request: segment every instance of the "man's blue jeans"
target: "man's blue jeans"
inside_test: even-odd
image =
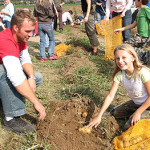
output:
[[[38,29],[40,37],[40,57],[44,58],[42,59],[46,58],[45,50],[46,44],[46,34],[47,34],[49,39],[49,43],[48,52],[49,56],[54,56],[55,42],[55,40],[53,30],[53,25],[51,24],[38,24]]]
[[[129,10],[127,10],[124,17],[122,18],[123,20],[123,25],[122,23],[123,27],[130,25],[132,20],[132,16],[131,9]],[[130,30],[125,30],[127,31],[123,31],[123,41],[127,41],[130,40]],[[122,13],[123,12],[119,13],[113,11],[112,17],[114,17]]]
[[[3,108],[4,113],[6,117],[15,117],[24,115],[26,112],[26,110],[24,102],[24,97],[19,93],[18,92],[15,87],[11,84],[10,80],[7,78],[7,74],[5,69],[3,65],[1,63],[0,68],[0,98],[2,102]],[[41,73],[36,71],[35,70],[36,82],[36,86],[38,87],[43,81],[43,77]]]

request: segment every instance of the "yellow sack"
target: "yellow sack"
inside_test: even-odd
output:
[[[54,54],[58,56],[59,57],[64,56],[69,49],[70,49],[71,45],[67,45],[63,43],[60,44],[56,46],[55,45],[55,50]]]
[[[101,25],[100,23],[96,23],[96,27],[97,31],[98,34],[105,35],[105,59],[110,60],[114,60],[114,50],[117,46],[122,44],[122,32],[121,32],[117,34],[114,33],[114,30],[122,27],[122,19],[120,15],[118,16],[117,16],[113,18],[106,22],[106,21],[101,20]]]
[[[95,24],[97,32],[99,35],[105,35],[105,27],[104,22],[105,21],[101,20],[101,23],[96,22]]]
[[[128,130],[124,132],[119,136],[115,137],[113,140],[113,148],[116,150],[150,150],[150,119],[142,119],[133,126],[128,129]]]

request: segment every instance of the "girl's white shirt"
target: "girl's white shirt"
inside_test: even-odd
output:
[[[126,75],[125,71],[119,72],[115,75],[114,80],[115,82],[119,84],[121,81],[123,85],[127,91],[129,96],[134,102],[134,103],[138,105],[142,105],[147,99],[149,96],[144,85],[144,83],[150,80],[150,71],[148,69],[144,68],[142,68],[139,72],[138,76],[137,77],[136,81],[135,83],[134,76],[131,76],[131,78],[128,78]]]
[[[107,0],[106,3],[106,17],[110,18],[109,17],[110,13],[110,10],[113,10],[115,12],[121,12],[125,11],[125,12],[130,9],[131,9],[131,7],[133,3],[133,1],[131,0]]]
[[[2,59],[4,67],[5,67],[7,74],[7,76],[8,78],[15,87],[19,85],[24,81],[26,77],[24,72],[23,71],[22,65],[26,63],[30,63],[32,64],[30,56],[28,52],[28,49],[26,49],[22,51],[21,50],[20,57],[18,58],[14,56],[6,56]]]

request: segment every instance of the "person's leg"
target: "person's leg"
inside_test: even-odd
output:
[[[62,14],[63,10],[62,11],[62,7],[58,7],[57,10],[58,8],[59,18],[59,30],[62,31],[63,29]]]
[[[149,108],[143,112],[141,116],[141,119],[150,119],[150,108]],[[128,129],[131,125],[131,119],[129,119],[125,124],[123,129],[124,131]]]
[[[10,131],[12,131],[18,134],[23,134],[23,135],[27,133],[32,132],[36,130],[36,128],[35,126],[28,123],[20,118],[20,116],[24,115],[26,112],[25,104],[24,101],[24,97],[19,93],[18,92],[15,87],[11,84],[10,80],[7,78],[7,74],[4,66],[2,65],[0,65],[0,98],[2,102],[2,105],[5,117],[2,125],[3,129]],[[38,81],[37,84],[39,85],[41,82],[41,75],[37,73],[35,73]]]
[[[56,32],[57,28],[57,16],[55,14],[54,19],[54,29]]]
[[[131,37],[130,40],[124,42],[124,43],[132,45],[137,53],[139,58],[142,63],[143,64],[147,64],[149,61],[149,51],[144,51],[144,49],[149,40],[149,38],[142,37],[142,36],[137,33],[137,34],[134,35],[134,37]]]
[[[45,28],[45,32],[46,32],[49,38],[49,45],[48,52],[50,57],[54,56],[55,44],[55,40],[52,26],[53,25],[47,24]]]
[[[97,16],[96,20],[100,23],[101,21],[101,17],[100,13],[96,12]]]
[[[131,9],[129,10],[127,10],[124,17],[123,18],[123,27],[130,25],[132,21],[132,16]],[[122,32],[123,36],[123,41],[127,41],[130,40],[130,34],[131,30],[127,30]]]
[[[36,87],[39,87],[42,83],[43,81],[43,77],[41,73],[37,71],[34,71],[34,72],[36,79]]]
[[[131,99],[130,101],[128,101],[122,104],[115,107],[114,108],[110,113],[116,118],[119,119],[129,118],[136,110],[138,107]]]
[[[45,33],[46,34],[44,30],[46,28],[45,24],[39,24],[38,27],[38,29],[40,37],[40,58],[41,56],[44,60],[46,58],[45,49],[46,42],[45,41],[45,35],[46,37]]]
[[[26,112],[24,101],[24,100],[23,96],[19,94],[15,88],[11,83],[7,77],[6,71],[3,65],[0,65],[0,97],[2,101],[3,108],[4,114],[7,117],[15,117],[20,116],[25,114]]]
[[[93,54],[97,54],[97,48],[99,44],[98,38],[97,38],[94,25],[94,16],[90,14],[89,17],[88,21],[85,23],[85,27],[86,33],[89,39],[91,46],[93,49]]]

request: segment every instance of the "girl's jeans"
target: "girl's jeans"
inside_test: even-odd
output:
[[[55,42],[54,34],[53,32],[53,28],[52,24],[39,24],[38,27],[38,29],[40,37],[40,57],[44,58],[42,59],[46,58],[45,50],[46,44],[46,34],[47,34],[49,39],[49,43],[48,52],[49,56],[54,56]]]
[[[24,97],[19,93],[18,92],[15,87],[11,84],[10,80],[7,78],[7,74],[5,69],[3,65],[1,63],[0,65],[0,98],[2,102],[3,108],[4,113],[6,117],[15,117],[24,115],[26,112],[26,110],[24,102]],[[43,77],[41,73],[36,71],[35,70],[36,84],[37,88],[43,81]]]
[[[128,101],[123,104],[116,106],[111,112],[112,115],[117,119],[128,119],[128,121],[126,122],[123,130],[127,130],[131,125],[131,119],[129,117],[142,105],[138,105],[136,104],[131,100],[129,101]],[[150,118],[150,107],[148,107],[147,110],[144,111],[141,116],[141,119],[146,119]]]
[[[122,18],[123,20],[123,27],[130,25],[132,20],[132,16],[131,9],[129,10],[127,10],[124,17]],[[127,31],[123,31],[123,41],[127,41],[130,40],[130,30],[125,30]],[[113,11],[112,17],[114,17],[121,14],[123,12],[118,13]]]

